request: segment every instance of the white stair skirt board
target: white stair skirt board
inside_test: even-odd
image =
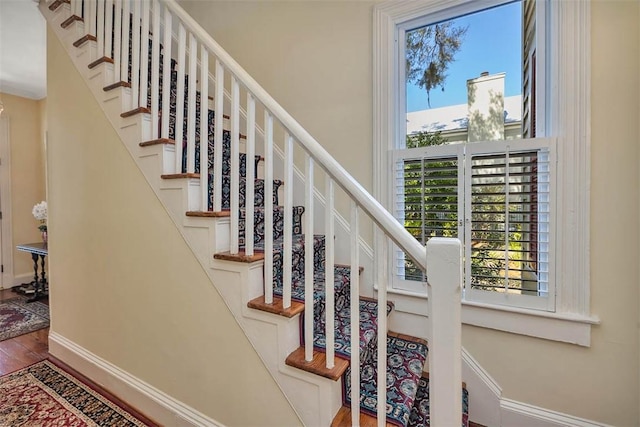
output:
[[[179,401],[103,359],[55,332],[49,332],[49,352],[55,357],[108,390],[119,398],[160,424],[169,427],[185,427],[189,426],[198,427],[223,427],[223,425]]]

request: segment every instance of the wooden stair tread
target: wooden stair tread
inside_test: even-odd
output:
[[[65,29],[72,25],[75,21],[78,21],[83,22],[83,18],[79,16],[75,15],[72,15],[60,24],[62,28],[66,28]]]
[[[195,178],[200,178],[200,174],[198,173],[179,173],[177,174],[162,174],[161,177],[163,179],[173,179],[190,178],[194,179]]]
[[[312,362],[307,362],[305,359],[305,347],[299,347],[286,358],[285,363],[290,366],[336,381],[344,374],[349,365],[349,361],[336,357],[334,358],[335,366],[331,369],[326,369],[326,353],[314,350]]]
[[[129,82],[121,81],[109,85],[103,88],[103,92],[104,90],[106,92],[116,88],[121,87],[130,88],[131,86],[131,84]]]
[[[54,11],[63,4],[68,3],[66,4],[70,4],[70,0],[56,0],[50,5],[49,6],[49,10]]]
[[[143,142],[140,143],[139,146],[144,147],[149,146],[166,144],[175,145],[175,140],[167,138],[159,138],[157,139],[151,140]]]
[[[348,407],[342,406],[334,418],[331,424],[331,427],[351,427],[351,409]],[[360,427],[377,427],[377,417],[372,416],[366,413],[360,412],[360,421],[359,423]],[[397,427],[393,424],[387,422],[386,425],[388,427]]]
[[[304,303],[296,301],[292,301],[290,307],[285,309],[283,306],[283,302],[282,298],[273,296],[273,303],[271,304],[266,303],[263,295],[248,302],[247,306],[250,308],[259,310],[279,315],[290,318],[304,311]]]
[[[88,41],[97,41],[97,39],[94,35],[88,34],[86,34],[86,35],[75,41],[73,44],[74,47],[79,47]]]
[[[109,57],[104,56],[90,63],[88,66],[89,69],[92,69],[103,63],[109,63],[113,64],[114,62],[114,60],[113,59]]]
[[[144,107],[139,107],[132,110],[125,112],[120,115],[123,118],[125,118],[133,116],[137,114],[143,113],[150,114],[151,112],[148,108]]]
[[[185,216],[194,217],[210,217],[214,218],[225,217],[230,217],[230,211],[187,211]]]
[[[264,253],[253,252],[255,254],[250,256],[246,255],[244,251],[241,251],[237,254],[232,254],[228,252],[222,252],[214,254],[214,259],[230,261],[241,262],[246,263],[250,263],[264,260]]]

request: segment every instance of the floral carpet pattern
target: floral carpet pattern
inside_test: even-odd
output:
[[[49,309],[47,305],[39,301],[28,303],[26,298],[18,297],[0,302],[0,341],[6,340],[21,335],[45,328],[49,326]]]
[[[426,344],[420,342],[410,341],[397,337],[387,336],[387,373],[386,378],[387,400],[386,410],[387,422],[400,426],[407,426],[422,373],[428,352]],[[372,357],[361,365],[360,373],[361,381],[360,394],[360,406],[363,411],[375,416],[377,405],[377,352],[373,352]],[[343,383],[345,402],[350,405],[351,388],[350,373],[350,367],[345,374]]]
[[[430,425],[429,392],[429,378],[424,376],[423,375],[418,384],[418,388],[415,401],[411,413],[408,427],[424,427]],[[464,387],[462,390],[462,427],[469,427],[468,392]]]
[[[134,427],[147,425],[106,398],[50,362],[45,360],[11,374],[0,377],[0,426],[23,427],[76,427],[89,426]]]

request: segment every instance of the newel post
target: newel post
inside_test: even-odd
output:
[[[430,417],[430,425],[438,427],[462,425],[461,337],[461,311],[462,265],[461,243],[459,239],[433,237],[426,244],[426,257],[428,288],[428,302],[430,322],[429,369]]]

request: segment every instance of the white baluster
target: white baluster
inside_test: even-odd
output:
[[[326,333],[326,365],[327,369],[332,369],[335,364],[335,308],[334,285],[334,196],[333,181],[329,175],[326,176],[325,196],[326,200],[325,211],[325,292],[326,299],[325,304],[326,321],[325,319]]]
[[[351,379],[351,404],[352,426],[356,427],[359,426],[360,404],[360,337],[359,295],[360,295],[359,280],[359,210],[356,203],[352,200],[351,205],[351,218],[350,222],[351,244],[351,258],[350,281],[351,289],[350,294],[351,308],[350,312],[351,320]]]
[[[285,131],[284,148],[284,208],[283,243],[283,308],[289,308],[291,304],[292,270],[292,242],[293,218],[293,138]]]
[[[79,0],[71,0],[70,5],[71,10],[71,14],[77,16],[82,16],[78,13],[77,12],[78,8],[78,4]]]
[[[140,105],[139,97],[140,81],[140,24],[141,6],[140,1],[134,0],[133,3],[132,30],[132,57],[131,80],[131,92],[132,100],[131,109],[137,109]]]
[[[265,223],[264,228],[264,249],[265,261],[264,265],[265,299],[265,303],[269,304],[273,304],[273,190],[273,118],[269,111],[265,111],[264,118],[264,149],[265,157],[264,172],[265,188],[264,219]]]
[[[105,56],[104,52],[105,30],[105,0],[97,0],[97,32],[95,33],[96,37],[97,49],[97,60]]]
[[[208,72],[208,52],[203,44],[201,45],[200,84],[201,97],[200,120],[200,182],[202,198],[201,201],[202,211],[208,210],[209,193],[208,182],[209,169],[208,164],[209,152],[209,145],[208,92],[208,85],[209,81]]]
[[[140,58],[140,87],[139,106],[147,108],[149,107],[147,102],[148,94],[149,49],[149,26],[150,4],[149,0],[139,0],[141,3],[141,35]]]
[[[313,341],[314,319],[313,315],[314,309],[313,303],[314,283],[314,221],[313,217],[314,193],[314,163],[313,159],[310,155],[306,154],[305,171],[305,332],[305,360],[311,363],[313,356]]]
[[[186,40],[186,33],[183,26],[180,22],[178,25],[178,54],[176,59],[177,63],[177,82],[176,105],[175,139],[176,173],[182,173],[183,142],[184,138],[184,131],[183,126],[184,122],[185,88],[185,62]]]
[[[128,72],[129,74],[129,68],[130,60],[129,56],[130,36],[129,32],[130,22],[130,0],[122,0],[122,20],[121,35],[122,47],[120,52],[121,58],[120,65],[121,69],[120,76],[121,81],[130,82]]]
[[[380,263],[377,268],[378,278],[378,345],[377,354],[378,358],[377,371],[377,421],[378,427],[386,427],[386,382],[387,360],[387,289],[388,277],[387,273],[388,247],[388,240],[384,233],[380,232],[378,235],[381,242],[379,246],[382,252],[381,257],[385,262]]]
[[[97,7],[97,4],[95,0],[89,0],[88,2],[89,4],[88,22],[85,22],[85,29],[88,29],[88,33],[95,36],[96,34]]]
[[[105,12],[104,45],[104,50],[103,54],[105,57],[112,58],[112,50],[113,44],[112,35],[114,30],[113,23],[113,0],[106,0],[105,7]]]
[[[462,419],[461,358],[461,333],[462,245],[459,239],[433,237],[426,244],[426,256],[428,284],[428,305],[431,329],[429,360],[430,381],[429,382],[431,425],[458,425]]]
[[[187,132],[187,172],[192,174],[195,170],[195,146],[196,124],[196,97],[197,89],[196,85],[197,75],[197,43],[194,35],[189,33],[189,50],[188,57],[189,59],[188,84]],[[201,105],[203,102],[206,109],[207,101],[206,95],[201,94]]]
[[[172,21],[172,16],[170,10],[165,5],[164,9],[163,48],[163,82],[162,91],[163,95],[162,102],[162,121],[161,138],[169,139],[170,98],[171,72],[171,53],[172,39],[171,35]]]
[[[214,136],[214,203],[213,210],[217,212],[222,211],[222,182],[223,160],[223,130],[224,116],[223,112],[224,100],[224,68],[218,59],[216,62],[215,98],[214,125],[215,123]]]
[[[247,93],[247,106],[246,113],[247,129],[246,152],[246,178],[245,207],[246,217],[245,232],[247,237],[254,235],[254,201],[255,193],[254,189],[255,177],[255,164],[254,160],[255,156],[255,101],[251,93]],[[253,238],[247,238],[245,245],[245,254],[251,257],[254,253],[254,243]]]
[[[116,83],[122,81],[121,58],[122,29],[122,0],[115,0],[114,23],[114,53],[113,57],[114,61],[114,77],[113,82]]]
[[[230,244],[230,253],[235,254],[239,253],[239,178],[240,171],[239,164],[239,132],[240,100],[239,101],[240,92],[239,85],[234,75],[231,78],[231,148],[230,152],[231,160],[231,167],[230,176],[231,185],[230,194],[231,200],[230,207],[231,211],[230,216],[231,229]],[[245,233],[245,241],[254,238],[254,236],[250,236]],[[220,122],[215,125],[220,127]]]
[[[151,84],[151,118],[152,128],[151,139],[159,139],[159,133],[158,129],[159,125],[160,77],[160,42],[161,38],[160,23],[160,5],[158,0],[153,0],[152,15],[152,30],[153,34],[152,45]]]

